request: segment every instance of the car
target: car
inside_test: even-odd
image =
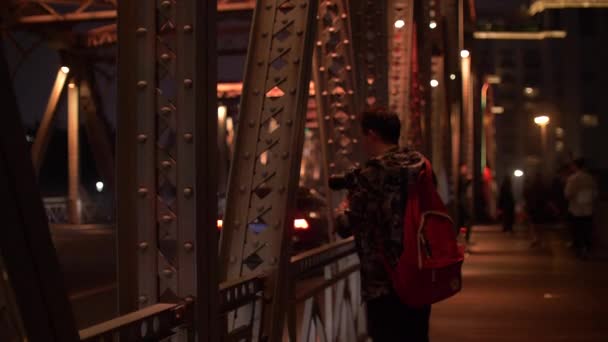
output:
[[[292,254],[296,254],[325,244],[329,242],[327,211],[327,203],[324,197],[315,190],[300,186],[296,192],[296,205],[293,225],[292,238]],[[220,213],[217,223],[218,229],[222,229],[223,223],[222,214],[224,211],[226,201],[224,197],[220,197],[218,208]],[[249,224],[249,229],[256,231],[261,231],[268,226],[263,222],[253,222]]]

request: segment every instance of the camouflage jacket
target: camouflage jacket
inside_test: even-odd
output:
[[[381,255],[385,255],[388,262],[395,266],[402,252],[403,240],[403,221],[406,191],[405,183],[414,181],[424,164],[422,154],[411,150],[395,148],[380,156],[369,160],[361,170],[357,177],[357,186],[349,191],[348,198],[348,209],[338,216],[336,227],[337,233],[343,238],[354,235],[361,266],[363,298],[367,300],[389,293],[392,287]]]

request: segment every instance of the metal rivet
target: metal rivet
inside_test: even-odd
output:
[[[161,113],[164,115],[166,115],[170,114],[172,110],[171,108],[167,106],[163,106],[161,109]]]
[[[146,33],[147,33],[147,29],[143,27],[139,27],[136,31],[137,34],[142,35]]]
[[[170,55],[166,53],[162,53],[164,54],[160,54],[162,55],[160,56],[163,61],[166,61],[170,59]]]
[[[236,257],[232,256],[231,258],[230,256],[230,263],[236,263],[236,259],[237,261]]]
[[[326,116],[324,117],[325,121],[329,121],[331,119],[330,116]]]
[[[358,143],[358,139],[353,139],[352,142],[353,144],[357,144]]]
[[[138,299],[139,302],[142,303],[142,304],[147,302],[147,297],[145,296],[139,296]]]
[[[299,64],[300,63],[300,59],[299,58],[295,58],[297,59],[294,59],[293,63],[295,64]]]
[[[327,145],[328,144],[330,145],[334,143],[333,139],[328,139],[327,141]]]
[[[147,139],[147,135],[143,134],[139,134],[137,137],[137,139],[140,143],[144,143]]]
[[[253,91],[253,94],[257,96],[258,95],[260,94],[260,91],[256,89]]]
[[[345,19],[349,16],[345,13],[343,13],[341,16],[342,19]]]
[[[321,41],[317,41],[316,44],[316,45],[320,47],[321,45],[322,47],[322,42]]]
[[[241,193],[245,193],[246,192],[246,188],[245,186],[241,186],[239,189],[239,190]]]
[[[140,244],[139,242],[139,247],[142,251],[143,250],[147,249],[148,245],[148,243],[146,242],[141,242]]]
[[[336,166],[336,164],[334,163],[330,163],[329,166],[331,168],[335,168]]]
[[[351,115],[350,118],[353,122],[354,121],[356,120],[356,116],[355,115]]]
[[[193,28],[192,25],[184,25],[183,29],[185,33],[186,32],[188,33],[192,32]]]
[[[141,197],[145,197],[147,194],[148,190],[145,188],[140,188],[139,190],[138,188],[138,193]]]
[[[147,82],[142,80],[137,82],[137,86],[140,88],[145,88],[147,86]]]
[[[287,152],[283,152],[281,155],[282,160],[283,159],[287,159],[289,155]]]
[[[243,157],[245,160],[249,160],[251,156],[252,155],[248,152],[246,152],[243,156]]]
[[[183,190],[184,196],[188,198],[192,196],[193,192],[193,189],[189,187],[188,187]]]
[[[172,221],[172,216],[168,215],[164,215],[163,214],[162,219],[164,223],[168,223]]]
[[[173,273],[172,269],[166,268],[163,270],[163,274],[167,277],[171,277]]]
[[[324,96],[328,96],[329,95],[328,91],[322,91],[321,95],[322,94]]]
[[[293,124],[293,120],[289,119],[287,120],[286,121],[286,125],[288,126],[292,126]]]
[[[161,163],[164,168],[166,169],[170,168],[172,164],[171,163],[171,162],[166,160]]]
[[[185,141],[188,142],[192,142],[193,138],[193,135],[190,133],[185,133],[183,136]]]
[[[184,243],[184,249],[187,251],[191,251],[193,248],[193,244],[191,242],[188,242]]]
[[[348,71],[351,71],[352,70],[352,66],[348,65],[344,68]]]
[[[323,72],[327,69],[325,67],[321,66],[320,68],[319,66],[319,71],[322,72]]]
[[[255,125],[255,121],[251,120],[248,122],[249,126],[249,127],[253,128]]]
[[[193,83],[192,79],[185,79],[184,82],[185,87],[190,88],[191,88]]]
[[[349,95],[353,95],[354,93],[354,91],[352,90],[348,90],[347,93]]]

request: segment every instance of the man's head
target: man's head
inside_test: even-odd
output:
[[[363,141],[362,141],[365,151],[371,156],[376,156],[386,152],[386,150],[396,146],[399,142],[400,130],[401,127],[399,119],[395,113],[388,112],[380,110],[376,110],[372,111],[362,112],[361,125],[363,136]]]

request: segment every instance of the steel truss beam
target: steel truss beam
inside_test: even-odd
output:
[[[274,274],[269,294],[272,302],[269,312],[271,318],[264,321],[269,325],[263,331],[269,335],[271,341],[279,341],[282,335],[288,284],[289,248],[302,151],[313,45],[314,22],[318,1],[267,0],[257,2],[254,15],[245,73],[238,132],[228,190],[227,207],[222,234],[222,245],[220,257],[222,280],[234,280],[249,274],[266,271]]]
[[[350,17],[348,11],[348,2],[344,0],[321,1],[317,17],[317,38],[313,61],[313,74],[316,88],[317,114],[319,125],[325,176],[344,172],[353,167],[359,166],[362,158],[359,143],[361,137],[359,115],[355,102],[355,92],[356,88],[354,70],[354,63],[351,34]],[[329,218],[333,217],[333,208],[337,205],[340,198],[332,194],[330,188],[325,189],[329,212]],[[330,241],[334,238],[331,220],[328,229]]]
[[[388,108],[388,68],[387,45],[387,0],[363,0],[359,1],[350,1],[354,45],[357,75],[357,83],[359,87],[357,108],[362,109],[378,108],[379,107]]]
[[[389,106],[390,110],[398,114],[401,122],[401,127],[400,146],[408,146],[408,130],[411,113],[410,103],[410,96],[412,56],[412,39],[414,24],[414,0],[388,0],[388,14],[387,27],[389,40],[388,42],[390,54],[389,61]]]
[[[216,150],[217,119],[216,112],[215,18],[216,2],[195,0],[155,2],[140,0],[134,18],[136,30],[124,33],[136,35],[135,43],[129,47],[123,47],[126,58],[134,52],[136,63],[130,66],[135,74],[134,108],[136,136],[122,147],[128,148],[131,141],[137,144],[135,154],[136,164],[135,183],[131,189],[137,196],[135,207],[137,234],[136,254],[138,259],[138,298],[140,308],[162,301],[174,302],[191,297],[196,299],[195,317],[197,341],[215,340],[217,336],[215,320],[218,287],[216,277],[217,240],[216,217],[217,213]],[[123,110],[131,109],[127,103]],[[121,110],[121,115],[131,115]],[[132,229],[122,226],[118,229]]]

